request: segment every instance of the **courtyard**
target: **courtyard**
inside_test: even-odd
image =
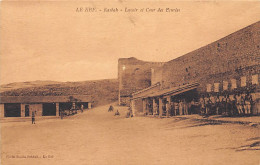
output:
[[[46,165],[54,164],[69,165],[73,164],[84,165],[114,165],[118,164],[131,165],[164,165],[179,164],[208,165],[232,164],[241,165],[258,165],[260,152],[259,146],[260,140],[259,127],[238,124],[218,123],[192,120],[188,118],[173,117],[169,118],[140,117],[126,118],[127,107],[115,106],[114,112],[108,112],[109,105],[94,108],[76,115],[67,117],[62,120],[58,118],[51,118],[44,120],[36,120],[36,124],[32,125],[30,120],[6,122],[1,123],[1,164],[6,165]],[[121,116],[113,116],[117,108]]]

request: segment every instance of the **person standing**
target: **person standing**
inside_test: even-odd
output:
[[[64,113],[62,109],[60,112],[60,116],[62,120],[63,118]]]
[[[32,112],[32,124],[35,124],[35,113],[37,112],[33,111]]]
[[[250,107],[250,111],[252,116],[254,113],[254,107],[255,99],[254,101],[253,97],[251,93],[249,93]],[[256,114],[257,114],[257,113],[256,112]]]
[[[225,110],[225,97],[226,96],[222,95],[220,97],[220,103],[219,114],[222,115],[224,114]]]
[[[179,107],[177,99],[174,103],[174,114],[176,117],[179,113]]]
[[[111,104],[108,110],[108,112],[110,112],[114,110],[114,108]]]
[[[84,107],[83,103],[82,105],[81,103],[81,113],[83,113]]]
[[[223,99],[223,108],[224,112],[223,110],[225,116],[226,115],[228,114],[228,94],[226,94]]]
[[[212,103],[210,99],[210,95],[208,95],[205,99],[206,107],[205,105],[206,110],[205,114],[207,115],[211,114],[211,105]]]
[[[227,95],[227,102],[226,100],[227,104],[227,109],[226,107],[227,111],[227,115],[230,116],[232,115],[232,110],[233,112],[232,107],[232,100],[230,95]]]
[[[232,101],[232,105],[233,115],[238,115],[239,113],[236,105],[237,101],[236,94],[234,94]]]
[[[241,114],[240,107],[240,101],[241,97],[239,93],[236,97],[236,106],[238,114],[239,116]]]
[[[242,101],[242,96],[239,94],[238,93],[237,99],[237,103],[236,103],[239,115],[243,114],[243,110]]]
[[[211,106],[211,113],[212,115],[216,115],[216,99],[214,95],[212,95],[210,96]]]
[[[197,113],[195,111],[195,102],[193,98],[192,101],[190,103],[189,110],[189,114]]]
[[[188,115],[188,104],[184,98],[183,103],[183,105],[184,115]]]
[[[249,94],[247,94],[244,99],[244,102],[245,114],[249,114],[247,115],[251,114],[251,103],[249,102],[251,102]]]
[[[219,95],[217,95],[215,99],[215,105],[216,115],[219,115],[220,113],[219,108],[220,110],[220,102]]]
[[[205,100],[203,95],[200,99],[200,104],[201,110],[200,114],[201,112],[201,115],[204,115],[205,113]]]
[[[245,95],[243,94],[241,94],[241,101],[242,111],[245,116]]]
[[[179,115],[183,115],[183,103],[181,99],[179,102]]]
[[[174,116],[174,102],[170,102],[170,116]]]

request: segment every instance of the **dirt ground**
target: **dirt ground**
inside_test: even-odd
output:
[[[74,116],[68,117],[62,120],[58,119],[52,119],[37,121],[33,126],[29,121],[23,122],[13,122],[1,123],[1,164],[6,165],[52,165],[56,164],[63,165],[149,165],[218,165],[224,164],[245,165],[259,165],[260,161],[260,133],[258,128],[236,124],[209,123],[177,118],[176,117],[159,119],[160,118],[143,117],[125,118],[126,111],[126,107],[116,107],[122,115],[114,116],[114,112],[107,112],[109,106],[102,106]]]

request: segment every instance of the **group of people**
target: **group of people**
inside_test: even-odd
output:
[[[79,106],[75,106],[75,104],[70,108],[72,109],[66,110],[62,109],[64,110],[60,110],[60,118],[62,119],[66,116],[72,114],[76,114],[79,112],[76,112],[80,110],[82,114],[84,110],[84,106],[82,103],[79,109]],[[68,111],[70,112],[67,112]]]
[[[174,116],[177,115],[186,115],[194,113],[197,113],[203,115],[218,115],[235,116],[248,115],[252,115],[253,113],[253,106],[255,103],[251,94],[249,93],[240,93],[232,95],[227,94],[220,96],[222,95],[213,95],[207,94],[206,96],[202,95],[197,102],[194,98],[192,101],[188,102],[183,99],[176,100],[170,103],[170,115]]]
[[[180,115],[188,115],[192,113],[191,110],[191,105],[190,107],[191,103],[190,105],[187,101],[184,100],[186,99],[177,99],[179,100],[175,100],[175,101],[170,103],[170,110],[169,115],[173,116]]]
[[[205,115],[217,115],[236,116],[251,115],[255,112],[253,112],[255,101],[253,98],[251,93],[247,92],[243,93],[239,93],[231,95],[227,94],[220,95],[218,94],[215,95],[205,94],[193,99],[190,98],[188,99],[184,97],[180,98],[175,98],[170,102],[165,103],[163,106],[163,114],[167,114],[171,116],[182,115],[198,114]],[[155,107],[155,110],[152,104],[148,104],[149,113],[156,114],[160,113],[159,112],[159,106]]]
[[[201,108],[201,114],[214,115],[222,115],[233,116],[248,115],[252,115],[253,113],[253,106],[255,103],[251,94],[249,93],[240,93],[232,95],[227,94],[222,96],[218,95],[214,96],[209,94],[206,98],[203,94],[199,101]]]
[[[168,115],[172,116],[183,115],[188,115],[194,113],[193,106],[192,108],[192,103],[187,101],[184,99],[175,99],[174,101],[168,102],[162,106],[163,111],[163,115],[165,115],[167,114],[167,110],[169,110]],[[159,106],[157,103],[155,107],[153,107],[153,104],[148,104],[149,114],[151,114],[155,115],[160,113],[159,110]],[[169,106],[169,109],[166,107]],[[167,104],[169,105],[166,105]]]

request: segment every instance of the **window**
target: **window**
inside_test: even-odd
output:
[[[207,84],[207,92],[211,92],[212,86],[211,84]]]
[[[219,83],[214,83],[214,92],[219,92]]]
[[[252,75],[252,84],[258,84],[258,74],[254,75]]]
[[[242,77],[241,78],[241,87],[247,86],[246,85],[246,76]]]
[[[237,88],[236,79],[231,79],[231,88],[233,89]]]
[[[228,90],[228,82],[227,81],[223,81],[223,90]]]

